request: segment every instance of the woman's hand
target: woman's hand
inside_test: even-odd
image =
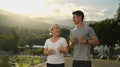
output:
[[[57,47],[57,51],[60,53],[63,53],[64,52],[64,48],[62,47],[58,48]]]
[[[48,51],[48,48],[45,48],[44,50],[44,54],[49,55],[54,53],[53,49],[49,49]]]
[[[53,54],[53,49],[49,49],[51,50],[48,50],[48,54]]]
[[[57,49],[58,52],[60,53],[67,54],[68,52],[68,47],[66,46],[67,47],[62,47]]]

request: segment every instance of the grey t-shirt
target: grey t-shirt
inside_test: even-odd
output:
[[[70,36],[75,38],[76,40],[74,46],[74,51],[73,60],[84,61],[90,61],[90,45],[88,44],[84,44],[78,43],[77,39],[80,37],[82,37],[86,39],[86,40],[90,39],[93,35],[96,35],[94,31],[91,27],[84,25],[83,26],[79,28],[75,27],[75,28],[71,30],[70,35]]]

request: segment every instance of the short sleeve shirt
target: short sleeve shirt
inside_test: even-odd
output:
[[[48,48],[48,50],[51,49],[53,49],[54,53],[55,54],[48,55],[47,59],[47,63],[56,64],[65,63],[64,53],[63,55],[63,53],[59,53],[57,50],[57,48],[64,47],[68,46],[66,40],[64,38],[60,37],[60,39],[54,43],[49,39],[47,39],[45,43],[44,48]]]
[[[78,60],[78,61],[82,60],[89,61],[90,59],[90,45],[86,44],[82,44],[78,42],[78,38],[81,37],[87,40],[89,39],[94,35],[96,35],[94,31],[91,27],[84,25],[83,26],[79,28],[75,28],[71,30],[70,35],[70,36],[75,38],[74,51],[73,60]]]

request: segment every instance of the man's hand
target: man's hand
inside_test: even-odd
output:
[[[78,39],[79,43],[85,44],[87,41],[87,40],[81,37]]]
[[[70,37],[70,44],[69,42],[70,48],[73,48],[74,47],[75,39],[74,37]]]

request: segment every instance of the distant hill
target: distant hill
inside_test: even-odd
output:
[[[68,27],[72,28],[76,26],[75,25],[72,20],[72,19],[59,20],[55,18],[42,18],[38,17],[33,19],[40,21],[43,20],[45,20],[45,24],[46,23],[55,24],[55,23]],[[88,25],[91,23],[95,23],[95,21],[84,21],[85,24]],[[50,20],[51,19],[55,19],[53,20],[51,21],[53,22],[46,21],[46,20]]]
[[[71,19],[67,19],[65,20],[57,21],[59,20],[54,21],[57,22],[59,24],[64,25],[70,27],[75,27],[75,25]],[[87,25],[91,23],[96,23],[93,21],[85,21],[83,22]]]
[[[43,29],[48,29],[50,25],[56,23],[62,25],[62,27],[71,28],[75,26],[72,21],[72,19],[58,20],[57,20],[53,18],[43,18],[39,17],[35,18],[29,18],[28,16],[16,14],[3,10],[0,10],[0,26],[7,26],[14,27],[15,26],[21,28],[36,29],[40,29],[45,30]],[[94,23],[94,21],[85,21],[85,24]]]
[[[2,25],[7,26],[13,27],[16,26],[20,28],[24,28],[35,29],[49,29],[47,28],[51,25],[47,23],[46,23],[33,20],[30,18],[26,16],[16,14],[2,10],[0,10],[0,26],[4,26]]]

